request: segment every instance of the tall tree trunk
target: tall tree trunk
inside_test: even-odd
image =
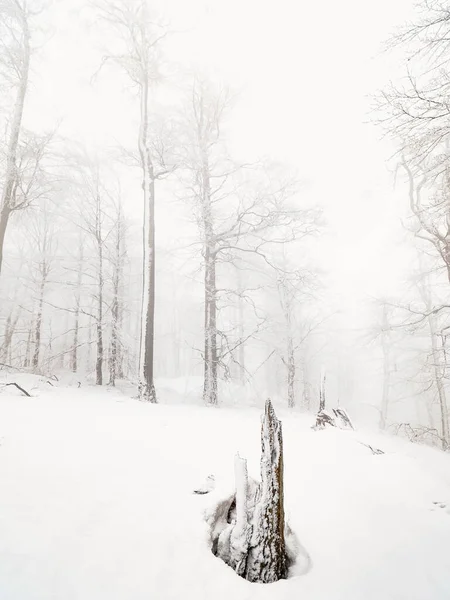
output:
[[[148,138],[148,117],[149,83],[146,76],[140,87],[141,112],[140,117],[139,148],[143,179],[142,183],[144,204],[143,246],[143,283],[139,363],[139,396],[141,400],[157,403],[157,398],[154,383],[154,329],[155,307],[155,185],[154,170]]]
[[[79,241],[79,248],[78,269],[76,285],[75,300],[74,330],[73,335],[73,346],[71,354],[71,369],[74,374],[78,371],[78,357],[79,335],[80,323],[81,301],[81,289],[83,274],[84,258],[84,254],[82,237],[80,234]]]
[[[113,280],[113,298],[111,311],[112,316],[111,340],[109,365],[110,375],[109,385],[115,386],[118,370],[119,323],[119,309],[120,302],[119,295],[121,278],[122,250],[121,244],[122,238],[122,218],[119,204],[119,209],[116,230],[115,253]]]
[[[88,328],[87,326],[88,337],[87,349],[86,358],[86,367],[89,373],[92,368],[93,358],[92,358],[94,339],[94,323],[93,312],[95,309],[95,299],[93,296],[90,303],[89,311]]]
[[[442,336],[442,344],[441,342],[443,356],[441,358],[438,346],[436,329],[434,321],[434,315],[429,315],[428,320],[430,331],[432,347],[433,368],[436,388],[438,392],[439,405],[440,409],[441,435],[443,449],[446,449],[450,441],[449,434],[449,425],[448,408],[444,383],[445,373],[445,366],[446,362],[445,358],[446,354],[445,349],[445,341]]]
[[[104,285],[103,262],[103,245],[101,219],[101,213],[100,198],[97,194],[96,228],[96,234],[98,253],[98,298],[96,331],[97,333],[97,346],[96,369],[96,385],[103,385],[103,361],[104,357],[103,334],[103,291]]]
[[[38,309],[35,326],[35,333],[34,338],[35,345],[32,363],[33,369],[35,371],[37,371],[39,363],[40,350],[41,340],[42,324],[43,314],[43,305],[46,281],[48,272],[48,268],[45,259],[41,264],[41,279],[39,291]]]
[[[204,373],[204,390],[203,392],[204,402],[209,405],[217,405],[218,401],[217,366],[218,355],[217,354],[217,309],[216,286],[216,262],[214,250],[208,245],[205,249],[205,322],[204,326],[205,330]]]
[[[204,333],[205,340],[204,361],[204,382],[203,399],[206,404],[216,406],[218,402],[218,383],[217,378],[218,364],[217,341],[217,297],[216,274],[216,263],[217,257],[215,245],[213,218],[211,200],[211,187],[209,162],[204,140],[200,139],[200,144],[202,163],[202,215],[204,234],[204,262],[205,310]]]
[[[29,69],[30,61],[30,37],[26,15],[22,14],[20,18],[22,22],[23,44],[23,59],[19,76],[18,88],[12,118],[7,150],[6,169],[2,191],[0,217],[0,273],[2,268],[4,243],[7,228],[12,209],[14,208],[13,203],[14,192],[17,184],[17,151],[22,123],[25,100],[28,86]]]

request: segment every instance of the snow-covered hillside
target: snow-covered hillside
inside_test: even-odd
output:
[[[259,478],[260,408],[207,409],[199,406],[143,404],[115,390],[59,386],[56,382],[29,399],[8,388],[0,396],[0,600],[259,600],[448,600],[450,596],[450,456],[387,436],[337,430],[311,431],[312,417],[277,409],[283,422],[285,453],[285,497],[288,520],[310,560],[293,566],[290,579],[269,585],[252,584],[242,579],[211,553],[204,513],[234,490],[233,469],[235,452],[248,458],[250,474]],[[206,495],[193,495],[193,490],[211,473],[215,474],[216,490]],[[374,455],[361,441],[383,448],[385,455]]]

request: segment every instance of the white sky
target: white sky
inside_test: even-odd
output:
[[[167,49],[169,57],[187,67],[201,68],[241,92],[232,120],[232,146],[236,157],[250,159],[263,154],[295,166],[310,193],[325,207],[329,233],[320,245],[320,262],[330,273],[331,290],[338,305],[357,304],[365,294],[382,295],[395,289],[404,273],[409,254],[396,243],[402,234],[399,218],[406,202],[401,189],[394,196],[391,177],[385,164],[392,151],[388,144],[380,141],[381,132],[368,123],[368,96],[399,72],[390,55],[379,55],[383,42],[394,28],[407,19],[411,10],[412,0],[380,0],[374,4],[356,0],[305,2],[294,0],[155,0],[151,3],[165,13],[178,33],[172,37]],[[111,73],[93,85],[89,80],[100,58],[91,51],[99,44],[94,26],[89,29],[83,18],[84,0],[55,0],[54,35],[42,52],[43,65],[36,64],[32,104],[27,117],[35,123],[37,117],[44,127],[62,118],[61,132],[94,146],[114,143],[116,139],[134,144],[136,134],[132,123],[136,113],[129,94],[122,93]]]

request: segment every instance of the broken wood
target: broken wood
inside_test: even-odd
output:
[[[337,420],[337,422],[341,424],[342,428],[354,430],[354,427],[347,412],[342,408],[337,408],[332,410]]]
[[[380,449],[372,447],[371,445],[361,442],[357,442],[364,446],[370,449],[373,454],[376,455],[381,455],[386,453]]]
[[[281,422],[277,418],[270,400],[267,400],[261,426],[261,481],[259,485],[248,477],[246,460],[237,455],[235,459],[235,469],[236,489],[235,493],[224,506],[220,505],[220,517],[224,522],[220,528],[216,528],[212,538],[213,553],[218,556],[239,575],[251,582],[270,583],[287,578],[291,558],[287,551],[285,538],[287,529],[285,525],[283,467],[283,447]]]
[[[23,388],[18,384],[14,382],[10,382],[12,383],[3,384],[6,386],[14,386],[26,396],[29,397],[31,397],[31,395]]]

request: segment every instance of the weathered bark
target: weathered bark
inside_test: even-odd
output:
[[[7,148],[6,169],[0,205],[0,273],[2,268],[4,243],[8,224],[11,213],[14,207],[13,204],[14,194],[17,183],[17,153],[22,123],[25,100],[28,86],[28,82],[31,50],[30,49],[30,36],[25,9],[21,8],[19,16],[22,36],[23,52],[23,56],[22,60],[18,61],[18,75],[19,79],[17,93],[13,111]]]
[[[155,308],[155,177],[148,136],[148,124],[149,78],[148,65],[143,65],[143,80],[140,86],[140,116],[139,149],[142,172],[142,182],[144,205],[143,243],[143,287],[141,317],[140,351],[139,358],[139,396],[141,400],[157,403],[157,398],[154,383],[154,330]]]
[[[212,542],[213,552],[228,564],[242,577],[252,582],[271,583],[287,577],[289,562],[285,539],[286,528],[284,511],[283,446],[281,422],[277,419],[270,400],[267,400],[261,428],[261,481],[259,485],[248,477],[246,460],[236,455],[235,466],[236,494],[227,503],[219,505],[217,516],[221,523],[219,528],[215,523]]]
[[[270,400],[267,400],[261,430],[261,447],[262,445],[260,499],[257,506],[257,515],[250,544],[250,549],[247,561],[246,577],[249,581],[267,583],[271,583],[281,579],[287,578],[288,568],[288,562],[285,543],[284,486],[283,444],[281,423],[276,416]]]

